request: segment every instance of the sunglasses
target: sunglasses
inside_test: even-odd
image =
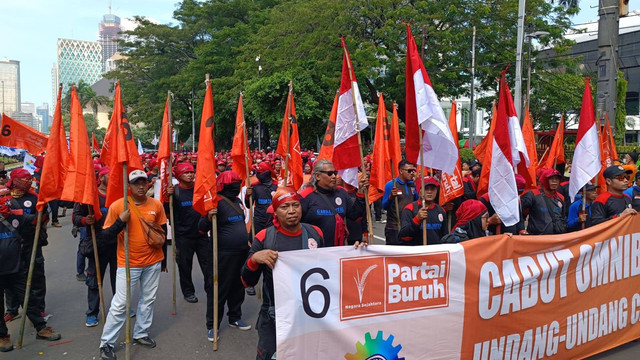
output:
[[[621,175],[618,176],[614,178],[617,179],[617,180],[622,182],[625,181],[629,181],[629,176]]]
[[[411,174],[416,172],[416,169],[401,169]]]
[[[328,176],[336,176],[338,173],[338,171],[336,170],[332,171],[320,171],[318,172],[323,173],[327,175]]]

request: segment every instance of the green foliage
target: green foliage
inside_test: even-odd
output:
[[[617,97],[616,102],[615,127],[614,131],[615,139],[616,143],[621,144],[626,144],[625,138],[626,128],[626,109],[625,105],[628,82],[624,77],[624,73],[618,70],[617,85]]]
[[[468,148],[461,148],[459,149],[460,153],[460,157],[462,162],[469,162],[469,163],[476,159],[475,155],[473,154],[473,150],[472,150]]]

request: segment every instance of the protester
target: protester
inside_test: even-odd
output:
[[[195,253],[197,257],[200,268],[203,274],[207,274],[208,242],[207,235],[201,233],[198,226],[202,216],[193,209],[193,200],[195,169],[191,163],[186,162],[177,164],[174,168],[174,174],[179,182],[177,186],[169,185],[167,189],[167,195],[173,197],[174,211],[174,221],[173,226],[176,244],[176,261],[178,266],[180,286],[185,301],[195,304],[199,300],[195,295],[195,289],[192,278],[193,258]],[[165,203],[165,213],[169,212],[169,203]]]
[[[398,234],[401,224],[401,219],[398,219],[398,214],[408,205],[418,199],[418,194],[414,182],[416,174],[416,166],[405,160],[401,160],[398,164],[398,176],[385,184],[385,190],[382,199],[382,208],[387,211],[387,222],[385,226],[385,237],[387,245],[392,245],[399,244],[398,238]],[[397,200],[397,209],[396,206],[396,198]]]
[[[477,199],[477,188],[480,178],[482,170],[481,166],[476,162],[471,168],[471,173],[463,178],[464,193],[463,200],[473,199]]]
[[[116,293],[117,249],[117,244],[104,237],[104,233],[103,228],[108,209],[105,207],[107,186],[110,171],[109,167],[102,167],[98,173],[98,196],[102,218],[96,221],[96,216],[89,212],[89,205],[75,203],[73,214],[73,225],[84,228],[85,238],[80,246],[84,251],[88,259],[87,275],[86,279],[88,308],[86,312],[86,317],[85,326],[90,327],[98,325],[100,306],[100,302],[95,259],[91,235],[91,226],[93,226],[95,233],[100,267],[101,281],[104,280],[107,266],[109,266],[110,279],[112,294]]]
[[[241,207],[239,196],[242,180],[234,171],[225,171],[217,178],[218,202],[217,208],[210,210],[207,217],[200,220],[199,226],[200,232],[204,234],[212,230],[212,215],[216,215],[219,256],[218,269],[220,269],[219,283],[218,312],[223,315],[226,303],[228,310],[227,314],[229,326],[243,330],[250,330],[251,326],[242,319],[242,307],[245,297],[245,291],[239,275],[248,253],[250,236],[245,225],[245,214]],[[207,306],[206,317],[207,337],[209,341],[213,341],[213,257],[208,262],[208,268],[206,278]],[[218,316],[218,323],[214,325],[219,328],[223,316]],[[213,254],[213,245],[211,241],[208,254]]]
[[[27,278],[22,270],[24,266],[21,254],[22,238],[20,234],[24,227],[28,227],[37,221],[35,214],[26,213],[23,209],[10,209],[13,198],[5,193],[0,199],[0,233],[3,237],[0,243],[0,313],[4,313],[4,296],[5,290],[9,290],[13,293],[16,300],[22,303],[25,295]],[[26,315],[33,324],[36,330],[36,338],[51,341],[59,340],[62,336],[49,327],[46,321],[42,316],[38,303],[38,299],[30,296],[27,308]],[[13,347],[4,318],[0,318],[0,352],[7,352],[13,350]]]
[[[484,204],[487,209],[489,217],[488,222],[489,226],[487,231],[492,234],[497,234],[504,233],[525,235],[529,233],[525,230],[525,223],[522,211],[520,211],[520,221],[512,226],[504,226],[500,218],[491,204],[489,194],[486,193],[481,196],[479,200]],[[515,178],[519,196],[523,194],[526,186],[526,181],[522,175],[516,173]]]
[[[567,220],[568,230],[575,231],[590,227],[592,217],[591,212],[592,208],[591,205],[598,195],[596,190],[600,187],[589,183],[576,195],[576,201],[570,205]],[[583,199],[583,194],[587,196]],[[583,202],[584,204],[584,212],[583,209]]]
[[[565,215],[564,197],[557,191],[560,183],[561,177],[560,173],[554,169],[545,169],[540,172],[539,178],[542,188],[528,191],[521,198],[522,211],[529,213],[528,220],[527,232],[532,235],[551,234],[558,234],[565,233],[567,229],[567,221]]]
[[[323,246],[323,233],[319,227],[301,223],[302,209],[298,194],[291,188],[278,188],[272,199],[272,206],[275,214],[274,225],[257,233],[247,259],[242,268],[241,278],[245,286],[253,286],[257,284],[261,275],[263,275],[263,300],[256,325],[259,337],[256,360],[272,359],[276,351],[276,337],[275,324],[276,320],[275,305],[275,296],[272,270],[278,258],[278,252],[305,249],[315,249]]]
[[[402,223],[398,236],[400,245],[423,245],[423,224],[426,224],[427,245],[432,245],[441,243],[441,238],[447,234],[446,214],[443,208],[435,202],[438,192],[439,184],[437,180],[430,176],[426,176],[421,180],[416,181],[416,185],[424,190],[424,207],[421,198],[411,203],[404,208],[401,215]]]
[[[100,343],[100,351],[101,359],[117,359],[113,350],[126,317],[126,299],[127,283],[125,275],[125,268],[124,229],[128,225],[130,276],[132,289],[140,282],[140,294],[136,312],[137,316],[133,333],[134,342],[149,348],[154,348],[157,344],[149,335],[149,330],[153,320],[154,305],[157,293],[161,270],[167,272],[166,261],[166,241],[161,248],[149,246],[147,236],[143,228],[141,217],[152,223],[162,226],[166,237],[167,221],[163,206],[158,200],[145,196],[148,185],[148,178],[145,172],[141,170],[130,171],[128,178],[131,195],[130,199],[121,198],[112,203],[108,211],[103,228],[104,239],[117,239],[117,258],[118,267],[117,272],[116,289],[103,330]],[[124,211],[124,201],[128,201],[128,209]]]
[[[487,230],[489,225],[488,221],[489,217],[486,207],[481,201],[471,199],[463,202],[456,212],[457,221],[453,228],[452,232],[442,238],[442,243],[457,243],[468,240],[483,237],[487,235]]]
[[[624,155],[623,160],[623,165],[622,165],[625,170],[629,170],[631,171],[628,185],[629,187],[633,186],[633,183],[636,177],[637,169],[637,167],[636,163],[638,160],[638,153],[634,151],[633,151]]]
[[[312,179],[310,185],[301,191],[302,218],[303,222],[318,226],[323,231],[325,241],[322,246],[344,246],[348,237],[345,219],[355,220],[366,215],[365,211],[367,207],[364,200],[364,192],[369,183],[365,176],[361,178],[355,200],[352,199],[344,189],[337,187],[336,181],[338,172],[331,161],[324,159],[317,161],[314,166]]]
[[[632,208],[631,202],[631,198],[623,193],[628,187],[629,176],[633,173],[631,170],[626,169],[619,165],[612,165],[606,169],[603,173],[607,186],[607,192],[603,193],[596,198],[592,205],[591,213],[592,215],[592,224],[596,225],[614,218],[637,214],[637,211]]]
[[[368,237],[368,224],[366,214],[362,214],[364,215],[353,220],[348,217],[346,219],[346,226],[348,233],[347,244],[353,245],[357,242],[362,242],[364,238]],[[347,192],[349,196],[352,200],[356,200],[357,194],[357,189],[351,185],[342,181],[342,179],[338,179],[338,186],[342,186]]]
[[[272,170],[270,164],[264,161],[257,164],[256,175],[259,182],[252,184],[252,186],[247,188],[245,196],[245,204],[247,207],[254,206],[253,218],[255,231],[256,233],[271,225],[272,219],[272,214],[267,212],[267,210],[270,206],[272,201],[272,195],[278,186],[272,179]],[[250,203],[250,197],[252,197],[253,203]]]
[[[631,200],[631,204],[633,209],[637,211],[640,211],[640,172],[636,172],[635,177],[635,183],[623,192],[625,193],[624,194],[628,196]]]

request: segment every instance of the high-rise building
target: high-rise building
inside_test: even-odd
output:
[[[31,113],[29,113],[20,111],[12,114],[11,113],[11,117],[15,120],[20,122],[36,130],[40,131],[40,125],[38,119]]]
[[[49,132],[49,125],[50,119],[49,106],[46,102],[36,108],[37,115],[41,117],[41,131],[44,133],[48,134]]]
[[[119,33],[121,30],[119,17],[112,14],[106,14],[103,17],[103,21],[99,25],[99,42],[102,47],[102,72],[108,72],[107,62],[118,50],[118,43]]]
[[[1,90],[0,99],[0,111],[7,114],[11,114],[20,111],[21,98],[20,89],[20,62],[18,61],[5,59],[0,59],[0,92]]]
[[[24,102],[22,103],[21,104],[21,111],[25,113],[31,113],[32,115],[36,115],[35,104],[31,102]]]
[[[52,104],[56,104],[57,102],[58,90],[59,85],[58,68],[58,64],[54,63],[51,70],[52,90]]]
[[[58,70],[58,82],[62,82],[64,92],[68,91],[69,84],[73,83],[77,83],[82,80],[91,86],[102,78],[102,69],[103,65],[102,56],[102,46],[97,42],[66,39],[58,39],[58,60],[57,64]],[[54,86],[57,89],[57,81]]]

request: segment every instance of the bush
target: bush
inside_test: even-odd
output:
[[[458,150],[460,151],[460,153],[461,161],[464,162],[466,161],[470,163],[471,162],[476,159],[475,155],[474,155],[472,150],[467,148],[462,148]]]

